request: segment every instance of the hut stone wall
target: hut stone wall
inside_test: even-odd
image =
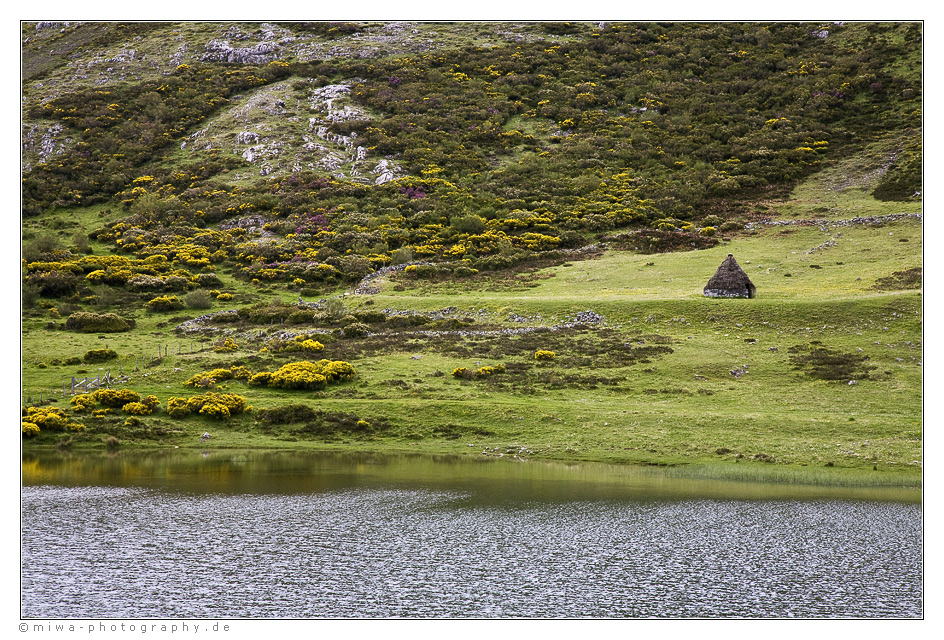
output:
[[[753,297],[749,289],[711,289],[706,287],[704,290],[704,295],[708,297],[739,298],[748,298]]]

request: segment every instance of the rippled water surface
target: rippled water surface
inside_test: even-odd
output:
[[[794,491],[727,484],[729,497],[717,486],[595,468],[504,463],[500,466],[424,460],[273,458],[266,463],[250,457],[207,460],[24,460],[22,503],[22,614],[42,618],[109,617],[279,618],[346,617],[921,617],[921,505],[885,495],[876,500],[832,496],[825,490]]]

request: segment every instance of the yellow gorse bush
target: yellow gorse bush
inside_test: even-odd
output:
[[[176,397],[169,398],[167,402],[167,414],[174,418],[183,418],[193,413],[222,420],[244,412],[251,411],[251,406],[248,405],[245,397],[235,394],[209,392],[205,394],[188,398]]]
[[[240,365],[235,365],[227,369],[220,368],[209,371],[195,374],[183,383],[185,386],[206,388],[214,385],[219,382],[232,379],[247,381],[251,379],[252,375],[251,370],[244,366]]]
[[[228,337],[223,340],[215,344],[213,350],[218,353],[228,353],[236,351],[239,347],[233,338]]]
[[[302,351],[308,353],[315,353],[324,349],[324,345],[320,342],[313,339],[310,335],[303,334],[292,337],[292,339],[284,342],[276,340],[271,343],[275,350],[279,352],[295,352]]]
[[[39,429],[50,431],[81,431],[85,429],[84,425],[70,421],[62,409],[54,407],[24,407],[22,412],[23,422],[35,424]]]
[[[121,409],[123,413],[130,415],[150,415],[154,408],[141,402],[131,402],[123,405]]]
[[[176,397],[172,397],[167,400],[167,414],[174,418],[180,418],[184,417],[190,413],[190,411],[187,398]]]
[[[208,393],[201,396],[195,396],[187,400],[187,408],[191,411],[216,419],[225,419],[243,412],[249,410],[245,397],[236,394],[216,393]]]
[[[157,312],[177,310],[183,309],[185,305],[176,295],[163,295],[152,299],[146,303],[146,309],[151,312]]]
[[[130,402],[140,402],[141,398],[139,394],[129,389],[98,389],[90,394],[97,402],[108,407],[119,408]]]
[[[259,372],[250,379],[250,383],[259,385],[290,389],[319,390],[325,388],[327,384],[352,379],[356,374],[355,368],[346,361],[331,361],[324,359],[315,363],[308,361],[301,361],[284,365],[274,372]]]
[[[91,394],[80,394],[71,398],[70,403],[73,407],[73,411],[77,412],[77,413],[91,410],[95,407],[96,403],[95,397]]]
[[[457,378],[467,379],[486,379],[496,374],[501,374],[506,372],[506,366],[503,364],[496,364],[498,365],[484,366],[474,370],[466,367],[459,367],[453,370],[452,375]]]

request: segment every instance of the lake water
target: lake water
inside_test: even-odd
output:
[[[635,618],[798,617],[913,618],[922,616],[922,518],[919,491],[902,489],[860,490],[678,479],[657,470],[600,465],[574,465],[451,457],[216,452],[167,454],[24,455],[22,501],[22,616],[30,618],[371,618],[420,617]]]

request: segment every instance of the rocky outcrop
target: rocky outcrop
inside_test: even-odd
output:
[[[210,40],[205,47],[206,51],[201,57],[201,61],[210,61],[247,64],[266,64],[278,59],[280,46],[273,42],[262,42],[250,47],[240,48],[232,47],[228,40]]]
[[[397,175],[397,168],[387,159],[383,159],[374,167],[373,172],[376,177],[374,183],[378,185],[396,179]]]
[[[269,220],[265,217],[261,215],[254,215],[239,218],[226,220],[220,223],[220,230],[224,231],[236,228],[244,229],[251,234],[267,235],[263,227]]]
[[[370,158],[367,147],[359,142],[356,131],[344,132],[344,122],[370,119],[368,114],[356,105],[348,104],[351,84],[335,84],[318,87],[309,82],[304,84],[283,82],[258,89],[246,95],[236,95],[231,98],[232,107],[204,128],[188,136],[181,144],[181,149],[207,150],[227,148],[255,167],[260,175],[316,170],[324,171],[339,179],[379,184],[401,177],[403,173],[390,158]],[[301,117],[298,113],[311,113],[310,117]]]
[[[34,162],[39,163],[47,162],[52,156],[63,153],[68,147],[72,141],[72,137],[61,137],[65,128],[61,124],[55,123],[44,129],[39,125],[34,125],[23,134],[22,144],[23,156],[23,170],[27,171],[33,166]]]
[[[67,21],[63,22],[55,21],[45,21],[41,22],[37,22],[35,30],[37,32],[47,29],[54,28],[58,28],[60,29],[68,27],[72,24],[79,24],[77,23],[71,23]]]

